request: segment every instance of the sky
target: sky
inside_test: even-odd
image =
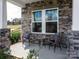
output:
[[[7,2],[7,20],[13,21],[12,20],[12,19],[17,18],[21,18],[21,8],[9,2]]]

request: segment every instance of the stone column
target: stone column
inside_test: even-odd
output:
[[[0,29],[5,28],[7,28],[7,10],[6,5],[7,7],[6,2],[6,0],[0,0]]]

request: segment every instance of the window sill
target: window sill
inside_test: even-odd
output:
[[[47,35],[57,34],[55,33],[47,33],[35,32],[30,32],[33,34],[49,34]]]

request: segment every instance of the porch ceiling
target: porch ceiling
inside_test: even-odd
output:
[[[18,6],[23,7],[24,7],[26,3],[30,3],[38,1],[42,1],[40,0],[6,0]]]

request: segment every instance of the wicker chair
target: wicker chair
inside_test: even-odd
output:
[[[59,35],[60,44],[61,48],[67,48],[67,42],[68,44],[67,40],[68,41],[65,33],[63,32],[62,31]]]
[[[31,42],[32,44],[32,39],[34,38],[30,38],[31,34],[27,32],[23,34],[22,39],[23,44],[28,43],[30,47]]]
[[[49,50],[51,46],[54,48],[54,53],[56,49],[59,45],[60,47],[59,42],[59,38],[58,34],[54,34],[56,35],[52,35],[49,40]]]
[[[43,38],[42,42],[44,43],[42,44],[45,48],[48,44],[49,46],[49,41],[50,37],[49,39],[50,36],[46,35],[48,36],[45,36],[45,38]]]
[[[66,42],[66,40],[64,39],[66,39],[64,35],[64,33],[57,33],[53,35],[52,35],[49,40],[49,50],[51,46],[54,48],[54,53],[56,49],[56,48],[60,48],[61,51],[63,47],[67,47]]]

